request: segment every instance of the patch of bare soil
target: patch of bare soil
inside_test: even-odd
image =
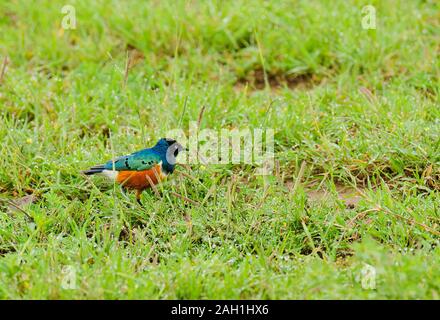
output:
[[[131,69],[140,63],[145,59],[145,57],[142,51],[138,49],[134,46],[130,44],[127,44],[126,48],[128,52],[128,62],[127,68],[130,69]]]
[[[36,197],[35,195],[31,194],[32,195],[27,195],[21,198],[15,199],[10,201],[9,205],[8,203],[8,208],[12,211],[17,211],[26,206],[30,204],[35,202],[37,198]]]
[[[341,185],[337,185],[336,188],[337,196],[339,200],[343,201],[348,208],[355,208],[359,202],[362,198],[362,194],[359,190],[349,186]],[[312,202],[321,202],[330,200],[333,197],[330,191],[320,189],[322,190],[309,190],[307,193],[308,199]]]
[[[246,75],[240,78],[236,81],[235,86],[238,90],[246,86],[247,86],[255,90],[261,90],[266,87],[266,83],[272,89],[278,89],[282,88],[287,87],[291,89],[309,89],[316,85],[320,83],[320,79],[315,75],[311,73],[305,73],[301,74],[276,72],[272,72],[266,71],[266,75],[263,69],[259,68],[259,69],[252,70]]]

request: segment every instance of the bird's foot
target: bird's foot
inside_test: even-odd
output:
[[[143,205],[141,201],[141,197],[142,191],[138,190],[136,190],[136,200],[138,204],[142,207],[143,207]]]

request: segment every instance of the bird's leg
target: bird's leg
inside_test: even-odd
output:
[[[136,199],[138,203],[138,204],[142,206],[141,198],[142,190],[136,190]]]

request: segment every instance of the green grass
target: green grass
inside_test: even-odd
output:
[[[0,86],[0,253],[0,298],[101,299],[150,298],[359,299],[439,299],[440,291],[440,137],[440,46],[440,8],[437,1],[229,1],[147,1],[69,1],[76,8],[77,30],[61,29],[63,1],[0,1],[0,58],[9,57],[10,62]],[[176,174],[159,189],[160,197],[148,191],[143,196],[144,209],[137,206],[133,194],[127,200],[117,188],[100,178],[85,179],[79,171],[104,161],[151,145],[170,130],[197,120],[202,106],[206,106],[201,128],[275,128],[275,157],[280,169],[265,179],[255,175],[255,168],[249,165],[197,166],[178,169],[194,176],[195,180]],[[377,9],[377,30],[361,29],[362,7],[372,3]],[[337,194],[342,186],[358,190],[363,196],[355,206],[347,206]],[[376,289],[363,289],[361,271],[366,263],[376,268]],[[128,49],[145,57],[131,68],[124,86],[124,71]],[[7,203],[33,193],[34,203],[23,205],[21,210],[11,210]],[[76,289],[65,289],[66,269],[74,270]],[[172,191],[198,202],[198,206],[172,195]],[[310,192],[327,192],[328,196],[314,200]]]

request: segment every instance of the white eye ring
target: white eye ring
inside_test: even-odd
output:
[[[184,150],[183,146],[176,142],[174,144],[167,148],[166,157],[167,162],[172,165],[176,164],[176,158],[179,152],[183,151]],[[178,151],[176,155],[175,154],[176,151]]]

